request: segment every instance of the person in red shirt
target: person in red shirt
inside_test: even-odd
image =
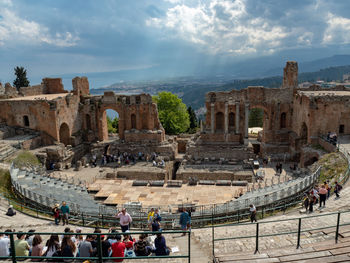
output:
[[[124,252],[126,247],[124,242],[121,241],[121,235],[116,235],[116,238],[117,242],[113,243],[112,246],[112,257],[124,257]],[[114,259],[114,262],[121,262],[124,260],[122,259]]]

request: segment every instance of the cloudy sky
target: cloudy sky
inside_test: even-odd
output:
[[[302,59],[305,51],[316,58],[341,52],[349,54],[350,36],[350,0],[213,0],[209,1],[201,0],[101,0],[97,1],[81,0],[61,0],[57,1],[41,0],[0,0],[0,81],[5,82],[13,80],[13,68],[18,65],[26,67],[32,82],[47,76],[70,73],[115,71],[129,69],[142,69],[156,67],[187,68],[189,73],[195,68],[205,64],[222,64],[240,61],[250,58],[280,54],[287,52],[294,54],[297,59]]]

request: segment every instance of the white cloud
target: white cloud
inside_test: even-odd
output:
[[[78,36],[73,36],[71,32],[57,33],[53,35],[48,28],[34,21],[30,21],[19,17],[16,13],[12,11],[8,8],[3,8],[0,12],[0,45],[4,45],[7,43],[15,43],[26,42],[26,44],[39,44],[44,43],[56,46],[63,47],[75,46],[79,38]],[[5,4],[10,7],[12,2],[9,0],[2,0],[0,5],[4,6]]]
[[[339,16],[337,16],[329,12],[328,17],[328,26],[324,32],[323,41],[324,44],[346,44],[350,43],[350,19]]]
[[[287,35],[286,30],[283,26],[277,25],[261,17],[256,18],[249,15],[246,10],[245,5],[245,0],[225,1],[219,0],[215,0],[205,4],[200,1],[197,5],[191,7],[184,4],[178,4],[168,9],[165,17],[148,19],[145,25],[156,27],[164,30],[165,34],[191,42],[212,53],[228,53],[236,55],[255,53],[255,52],[270,53],[279,47],[280,43]]]

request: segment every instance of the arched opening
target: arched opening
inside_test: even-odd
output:
[[[27,115],[23,116],[23,122],[24,126],[29,127],[30,126],[29,119]]]
[[[230,112],[229,115],[229,128],[234,128],[235,124],[235,114],[232,112]]]
[[[136,115],[135,114],[131,114],[131,129],[136,129]]]
[[[281,129],[286,128],[286,114],[284,111],[281,115],[280,120],[280,127]]]
[[[119,125],[119,115],[117,111],[111,109],[107,109],[104,114],[105,114],[106,121],[107,125],[108,137],[110,138],[114,137],[113,138],[117,136],[119,129],[118,131]]]
[[[305,167],[309,166],[318,161],[318,158],[317,157],[313,157],[308,160],[304,162],[304,167]]]
[[[306,124],[305,123],[304,121],[302,124],[300,135],[301,146],[302,145],[307,144],[308,136],[308,128]]]
[[[69,127],[66,123],[62,123],[60,127],[59,134],[61,144],[62,143],[66,146],[70,144],[70,132]]]
[[[217,114],[216,112],[216,119],[215,123],[216,127],[216,132],[223,132],[224,128],[224,114],[222,112],[218,112]]]
[[[85,126],[87,130],[91,130],[91,118],[89,114],[86,114],[85,117],[85,122],[86,126]]]
[[[150,129],[148,127],[148,114],[146,113],[144,113],[142,119],[142,129],[146,130]]]
[[[268,120],[269,122],[268,116],[263,108],[255,107],[249,111],[248,126],[248,136],[252,138],[253,139],[257,139],[258,141],[262,141],[263,134],[263,130],[269,127]]]

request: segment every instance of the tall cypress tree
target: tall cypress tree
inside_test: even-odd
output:
[[[18,66],[14,69],[16,77],[16,78],[13,83],[13,84],[17,89],[18,90],[22,87],[28,87],[29,85],[29,80],[27,78],[27,73],[24,67],[18,67]]]
[[[190,125],[189,130],[187,131],[191,132],[195,132],[195,131],[198,126],[198,120],[196,115],[194,111],[190,105],[187,109],[189,115]]]

